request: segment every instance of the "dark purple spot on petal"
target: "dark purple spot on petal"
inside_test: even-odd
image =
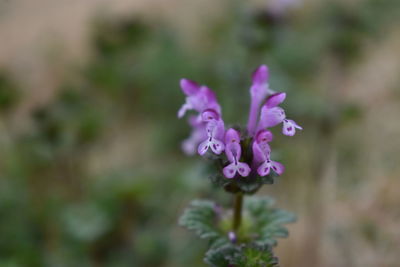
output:
[[[241,172],[244,172],[244,169],[243,168],[239,168],[240,173]]]
[[[276,171],[277,170],[275,166],[272,166],[272,168]]]
[[[230,174],[231,173],[235,172],[233,170],[229,170]]]
[[[292,127],[288,127],[287,129],[288,131],[292,131],[293,128]]]

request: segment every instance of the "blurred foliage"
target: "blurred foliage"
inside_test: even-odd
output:
[[[175,225],[182,208],[194,195],[201,198],[212,195],[224,204],[230,200],[210,189],[205,170],[179,152],[180,143],[189,131],[184,122],[176,119],[176,113],[183,99],[177,83],[183,76],[205,83],[215,90],[224,109],[224,118],[228,123],[245,123],[248,105],[247,92],[250,70],[261,63],[266,63],[272,67],[271,86],[279,90],[283,89],[290,94],[286,108],[289,114],[296,114],[296,121],[303,122],[310,133],[308,137],[315,146],[333,138],[336,129],[360,118],[361,110],[356,104],[344,102],[338,104],[339,108],[330,108],[334,101],[319,88],[318,78],[327,60],[333,60],[341,77],[363,54],[362,45],[371,40],[378,41],[385,35],[385,29],[399,21],[400,15],[399,0],[365,0],[349,5],[329,1],[318,4],[309,10],[298,8],[279,15],[267,9],[253,8],[247,3],[235,1],[226,4],[227,15],[208,27],[203,37],[209,44],[195,48],[187,47],[181,42],[181,36],[167,25],[152,24],[135,16],[118,19],[97,18],[91,36],[94,57],[86,64],[76,71],[78,77],[67,77],[53,100],[32,110],[32,125],[18,131],[12,127],[12,110],[17,107],[24,96],[15,79],[5,72],[0,72],[0,111],[2,120],[0,178],[0,266],[201,266],[206,245],[198,242]],[[268,244],[256,244],[252,247],[238,247],[227,244],[222,253],[213,251],[208,253],[206,261],[220,267],[220,261],[245,266],[258,266],[259,262],[249,265],[246,260],[250,254],[255,255],[267,266],[275,266],[275,259],[268,250],[274,239],[288,234],[282,224],[293,221],[293,215],[272,208],[270,201],[248,204],[249,216],[256,217],[264,236],[269,238]],[[289,143],[277,152],[276,158],[284,158],[288,165],[304,162],[293,151],[293,143]],[[123,136],[128,136],[134,145],[125,143],[122,147],[133,152],[128,155],[116,153],[108,149]],[[357,155],[346,144],[355,140],[347,140],[343,154],[344,164],[355,166]],[[377,240],[376,227],[369,221],[361,230],[369,240]],[[203,225],[190,227],[207,236],[221,234],[207,228],[208,222],[206,217]],[[272,209],[271,217],[258,217],[258,209],[265,205]],[[212,203],[201,203],[207,216],[213,216]],[[112,156],[124,159],[124,163],[113,162]]]
[[[15,82],[11,77],[10,79],[10,75],[5,72],[0,72],[0,112],[2,111],[6,111],[12,107],[15,106],[20,95],[19,90]]]

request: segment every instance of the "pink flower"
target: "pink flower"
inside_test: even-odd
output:
[[[254,72],[252,76],[252,84],[250,88],[251,102],[248,122],[247,127],[246,144],[251,144],[252,155],[246,154],[241,163],[242,149],[240,141],[240,132],[232,128],[225,132],[225,124],[221,115],[221,108],[217,101],[215,93],[208,87],[187,79],[182,79],[180,82],[181,88],[187,99],[180,109],[178,113],[179,118],[183,117],[187,111],[194,110],[198,114],[190,116],[189,123],[192,128],[192,132],[189,138],[182,143],[182,147],[185,153],[192,155],[197,152],[203,156],[209,151],[221,157],[224,150],[229,164],[223,168],[223,173],[226,178],[233,178],[239,176],[245,177],[249,176],[251,170],[248,163],[251,163],[252,169],[261,176],[265,176],[270,174],[272,169],[276,174],[281,175],[284,171],[284,167],[281,163],[271,160],[271,148],[269,144],[273,139],[273,135],[268,129],[282,123],[283,125],[282,132],[284,135],[291,136],[295,135],[297,129],[302,130],[302,127],[292,120],[287,118],[284,109],[279,106],[286,99],[286,93],[282,92],[276,93],[269,88],[269,71],[267,65],[261,65]],[[261,104],[265,101],[264,105]]]
[[[238,132],[235,129],[231,128],[227,130],[225,137],[225,141],[226,147],[225,152],[230,164],[223,169],[223,173],[226,178],[234,178],[237,172],[238,174],[244,177],[248,176],[251,170],[247,163],[239,162],[241,155],[240,137]]]
[[[283,134],[289,136],[293,136],[297,130],[294,129],[298,129],[302,130],[302,128],[292,120],[287,119],[285,112],[282,108],[277,105],[281,104],[286,98],[286,93],[276,93],[269,97],[264,105],[261,110],[260,120],[258,125],[258,129],[264,129],[272,127],[277,125],[283,122],[283,126],[282,131]]]
[[[272,168],[279,176],[284,172],[284,167],[281,163],[273,161],[270,158],[271,150],[268,142],[272,141],[272,133],[267,130],[261,130],[257,135],[253,143],[252,150],[253,148],[253,164],[254,168],[257,168],[257,173],[261,176],[265,176],[269,174]]]

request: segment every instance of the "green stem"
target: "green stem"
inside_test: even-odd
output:
[[[234,205],[233,224],[233,231],[236,232],[239,228],[241,224],[242,216],[243,195],[243,194],[241,193],[243,192],[239,192],[235,194],[234,199]]]

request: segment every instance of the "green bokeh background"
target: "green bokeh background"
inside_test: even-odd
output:
[[[267,186],[257,194],[275,196],[279,205],[298,214],[299,221],[290,227],[291,236],[277,247],[277,253],[283,266],[398,266],[400,241],[399,219],[399,160],[400,68],[400,2],[393,0],[366,0],[362,1],[301,1],[278,12],[266,1],[222,1],[218,4],[208,3],[212,16],[203,11],[201,19],[184,26],[182,17],[189,17],[199,11],[194,8],[178,12],[168,19],[132,11],[127,15],[106,15],[103,10],[91,18],[86,35],[89,45],[86,60],[66,63],[58,60],[65,47],[48,45],[45,56],[60,75],[48,79],[53,93],[42,102],[31,104],[31,96],[46,89],[28,87],[24,81],[26,73],[15,68],[12,60],[1,62],[0,75],[0,266],[205,266],[201,260],[208,245],[177,225],[178,217],[192,198],[214,199],[229,208],[232,197],[210,184],[203,160],[199,156],[187,157],[180,151],[180,143],[191,132],[185,120],[178,120],[175,114],[185,99],[179,88],[179,78],[186,77],[208,85],[217,93],[227,125],[246,124],[251,73],[260,63],[269,65],[271,88],[288,93],[284,107],[288,115],[305,128],[293,138],[282,136],[274,128],[275,138],[272,144],[276,158],[285,164],[286,170],[275,185]],[[177,7],[178,2],[170,3],[171,10]]]

